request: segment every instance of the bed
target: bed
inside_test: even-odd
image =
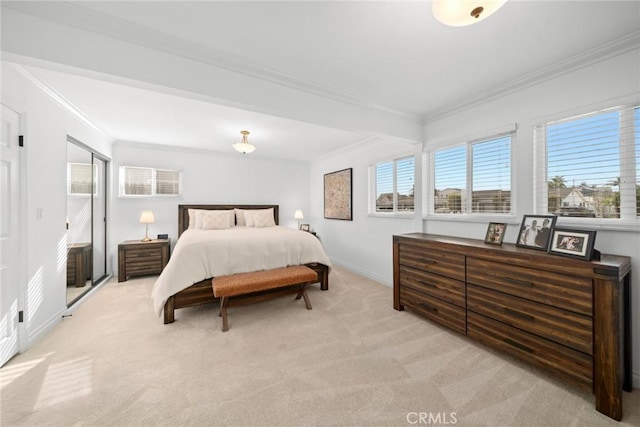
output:
[[[218,300],[213,294],[211,279],[216,276],[296,265],[305,265],[317,272],[321,290],[328,290],[328,281],[330,266],[330,261],[316,237],[309,233],[279,226],[279,205],[198,205],[178,205],[178,239],[169,262],[155,283],[152,293],[154,308],[159,316],[163,314],[165,324],[174,322],[176,309],[210,303]],[[212,211],[227,211],[236,209],[249,210],[272,209],[275,227],[256,227],[236,226],[222,230],[207,230],[193,229],[193,215],[190,223],[189,209]]]

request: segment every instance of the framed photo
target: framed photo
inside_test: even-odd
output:
[[[325,174],[324,177],[324,218],[329,219],[352,220],[352,168],[342,170]]]
[[[554,228],[552,234],[551,244],[549,248],[549,253],[580,258],[586,260],[590,260],[592,256],[596,234],[595,230],[588,231],[562,228]]]
[[[540,250],[547,251],[549,244],[551,235],[551,231],[555,225],[557,217],[554,215],[524,215],[523,218],[516,242],[516,246]]]
[[[489,244],[502,245],[503,239],[507,224],[503,223],[490,222],[487,231],[484,242],[485,243]]]
[[[310,225],[308,224],[301,224],[300,226],[300,230],[309,232],[310,230]]]

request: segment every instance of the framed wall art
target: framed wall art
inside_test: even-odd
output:
[[[503,223],[490,222],[487,231],[484,242],[488,244],[502,245],[507,224]]]
[[[324,174],[324,218],[329,219],[352,220],[352,168]]]
[[[549,253],[580,258],[589,261],[592,257],[596,234],[596,230],[580,230],[560,228],[555,228],[552,233],[551,244],[548,251]]]
[[[550,241],[551,231],[555,225],[557,217],[554,215],[524,215],[522,220],[521,227],[516,240],[516,246],[540,250],[547,251]]]

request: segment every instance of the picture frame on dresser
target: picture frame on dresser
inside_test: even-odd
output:
[[[586,260],[590,260],[599,256],[594,256],[594,247],[596,235],[596,230],[581,230],[565,228],[553,228],[551,242],[548,252],[553,254],[578,258]]]
[[[551,233],[555,226],[557,218],[555,215],[524,215],[522,220],[520,229],[517,236],[516,242],[516,246],[544,251],[548,250],[550,241]]]
[[[484,241],[484,243],[489,244],[498,245],[502,245],[507,224],[505,223],[490,222],[488,226]]]

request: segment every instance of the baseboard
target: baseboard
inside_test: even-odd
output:
[[[49,333],[56,325],[62,321],[62,317],[68,308],[64,307],[56,313],[51,316],[48,320],[41,325],[35,330],[28,333],[26,345],[21,347],[20,352],[24,352],[30,348],[43,337]]]
[[[371,272],[372,271],[364,270],[359,267],[344,261],[331,258],[331,262],[341,266],[370,279],[385,285],[391,287],[393,286],[392,281],[385,277]]]

